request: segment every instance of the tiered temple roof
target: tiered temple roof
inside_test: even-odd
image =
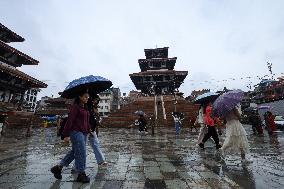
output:
[[[24,38],[12,31],[2,24],[0,22],[0,85],[1,101],[10,103],[16,99],[18,99],[19,106],[23,106],[25,92],[30,89],[35,88],[46,88],[48,85],[40,81],[17,69],[17,67],[21,67],[23,65],[38,65],[39,61],[36,60],[22,52],[7,44],[11,42],[23,42]]]
[[[168,58],[168,48],[170,47],[165,47],[161,48],[149,49],[144,49],[145,54],[146,58],[146,59],[159,58]]]
[[[38,61],[27,55],[16,49],[1,41],[0,42],[0,61],[6,63],[15,67],[20,67],[23,65],[38,65],[39,61]]]
[[[2,41],[6,43],[13,42],[23,42],[25,39],[14,32],[12,31],[8,28],[2,24],[0,22],[0,41]]]
[[[0,80],[2,77],[9,78],[10,76],[11,80],[13,78],[20,80],[24,80],[26,81],[26,85],[22,85],[22,83],[21,81],[18,85],[23,87],[26,88],[26,87],[31,88],[46,88],[47,86],[47,84],[43,83],[43,82],[36,79],[21,71],[13,67],[3,64],[0,63],[0,71],[1,75]],[[17,85],[15,80],[14,85]],[[1,87],[1,83],[0,81],[0,85]],[[10,86],[5,85],[8,87]]]
[[[173,58],[164,58],[146,59],[139,59],[138,61],[140,68],[143,73],[143,71],[152,70],[157,70],[162,68],[166,68],[170,70],[172,70],[174,69],[177,58],[175,57]]]
[[[141,71],[142,72],[130,74],[131,79],[137,89],[146,94],[154,90],[158,94],[172,94],[174,90],[180,87],[186,77],[188,73],[187,71],[175,71],[174,68],[176,63],[177,57],[168,58],[168,46],[163,48],[149,49],[144,49],[145,53],[146,59],[139,59],[138,61]]]

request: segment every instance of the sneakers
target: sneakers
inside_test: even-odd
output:
[[[107,164],[107,162],[105,160],[104,162],[97,164],[100,166],[106,166]]]
[[[52,167],[50,171],[53,173],[55,178],[58,179],[62,179],[62,167],[58,165],[57,165],[53,167]],[[85,174],[85,172],[81,173],[79,173],[77,178],[76,180],[77,182],[88,183],[90,182],[90,178]],[[73,171],[77,171],[75,170],[73,170],[72,168],[71,172]]]
[[[90,183],[90,178],[84,173],[86,172],[82,172],[81,174],[80,172],[76,180],[77,182],[86,183]]]
[[[198,144],[201,149],[204,149],[204,145],[205,144],[202,143]]]
[[[58,179],[62,179],[62,173],[61,175],[62,169],[62,167],[58,165],[57,165],[53,167],[52,167],[50,171],[53,173],[55,178]]]
[[[216,144],[216,148],[217,150],[221,148],[222,147],[219,143],[217,146]]]

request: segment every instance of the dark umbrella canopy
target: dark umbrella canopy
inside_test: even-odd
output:
[[[139,115],[145,115],[145,113],[141,110],[137,110],[139,111],[135,111],[134,114],[141,116]]]
[[[216,116],[224,117],[235,107],[240,103],[243,98],[244,94],[245,93],[241,90],[234,90],[225,93],[218,97],[213,104],[213,114]]]
[[[255,107],[247,107],[249,108],[245,108],[244,111],[247,112],[253,112],[257,111],[257,108]]]
[[[106,90],[112,86],[112,82],[109,80],[100,76],[96,76],[90,75],[91,76],[82,77],[78,79],[76,79],[69,83],[68,85],[62,93],[61,96],[64,98],[70,98],[68,99],[76,98],[78,94],[82,92],[83,91],[88,91],[88,93],[92,96],[96,95],[97,94]]]
[[[201,95],[200,95],[195,99],[194,103],[197,104],[205,104],[209,102],[213,102],[219,95],[220,94],[212,92],[208,92],[206,93],[205,93]]]

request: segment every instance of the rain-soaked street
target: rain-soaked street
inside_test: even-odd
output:
[[[109,163],[107,167],[98,168],[92,151],[88,145],[87,172],[91,179],[91,184],[84,184],[73,182],[77,175],[71,175],[71,167],[63,169],[63,180],[56,180],[50,172],[50,168],[58,162],[64,155],[68,148],[56,135],[55,128],[41,129],[34,129],[32,137],[27,139],[21,139],[24,135],[24,131],[19,130],[9,131],[6,136],[1,138],[0,147],[0,188],[24,188],[28,189],[53,188],[107,188],[111,189],[122,188],[205,188],[284,188],[283,146],[284,142],[283,132],[278,132],[277,136],[269,137],[266,133],[264,137],[250,135],[250,126],[245,126],[250,136],[248,136],[251,149],[250,157],[254,162],[248,165],[242,165],[238,156],[228,156],[224,163],[214,148],[213,143],[207,142],[205,151],[200,150],[194,145],[197,138],[197,133],[184,129],[180,137],[176,138],[173,127],[172,129],[159,128],[158,133],[154,137],[149,134],[147,136],[138,134],[137,130],[127,129],[101,129],[99,137],[101,141],[103,151]]]

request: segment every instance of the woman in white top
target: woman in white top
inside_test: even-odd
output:
[[[249,163],[251,161],[246,159],[246,155],[249,151],[249,146],[247,136],[246,137],[247,134],[244,128],[240,122],[241,114],[241,109],[240,105],[237,105],[225,118],[227,122],[226,125],[226,137],[223,145],[221,149],[222,152],[225,153],[235,154],[240,153],[241,155],[242,162],[247,163],[245,162]]]
[[[204,108],[201,104],[199,111],[199,113],[197,117],[197,121],[196,119],[197,122],[200,126],[200,132],[198,137],[197,144],[200,144],[202,141],[204,137],[204,136],[207,132],[207,128],[204,123]]]
[[[179,113],[175,112],[172,113],[172,114],[174,121],[174,123],[176,131],[176,135],[179,135],[181,131],[181,125],[182,125],[181,121],[184,120],[180,117]]]

